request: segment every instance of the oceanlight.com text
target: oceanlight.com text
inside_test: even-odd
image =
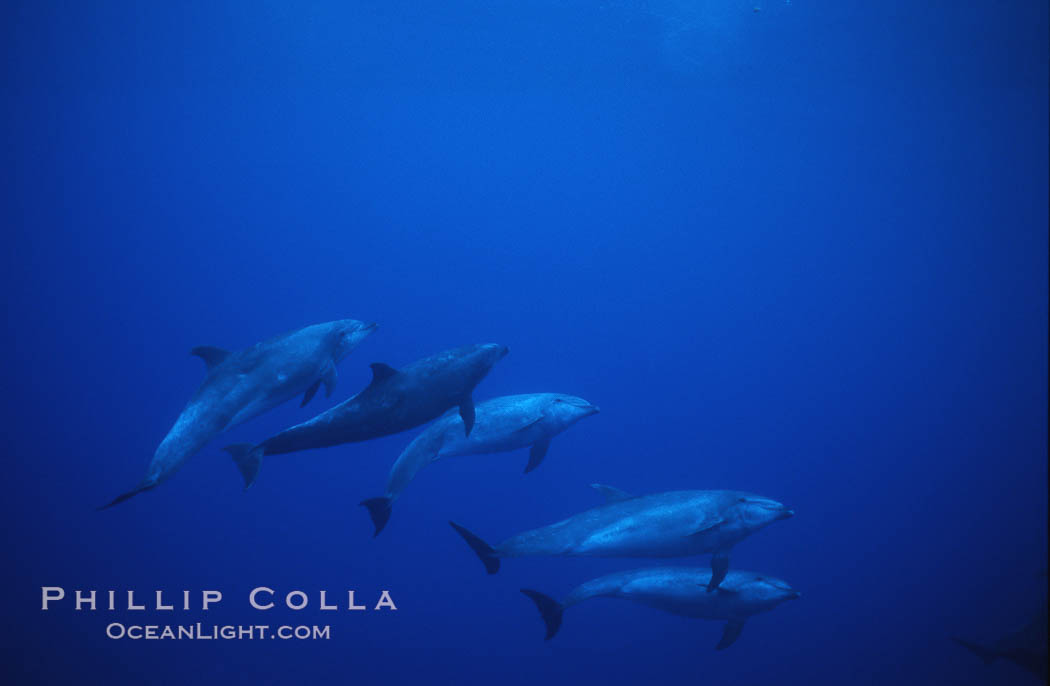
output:
[[[275,627],[268,625],[205,625],[201,623],[182,625],[127,625],[120,623],[112,623],[106,626],[106,637],[115,640],[249,640],[270,639],[293,640],[328,640],[330,636],[330,626],[304,625],[293,626],[283,625]]]

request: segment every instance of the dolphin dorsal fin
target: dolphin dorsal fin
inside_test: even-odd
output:
[[[199,346],[191,349],[190,354],[200,357],[205,363],[209,371],[216,366],[224,361],[231,353],[228,351],[217,347],[209,346]]]
[[[386,364],[377,362],[370,365],[373,375],[371,384],[375,384],[385,380],[397,374],[399,372],[392,367]]]
[[[605,499],[605,503],[617,502],[634,498],[635,496],[620,489],[610,486],[596,483],[589,486],[600,493]]]

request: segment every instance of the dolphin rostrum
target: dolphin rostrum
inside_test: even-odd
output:
[[[799,593],[781,580],[747,571],[730,571],[714,592],[708,592],[712,571],[701,568],[675,567],[659,567],[614,573],[588,581],[574,589],[561,603],[537,591],[526,589],[520,590],[535,603],[546,625],[546,640],[551,639],[561,627],[563,610],[593,597],[622,598],[680,616],[727,621],[721,639],[715,647],[719,650],[727,648],[738,638],[747,619],[752,615],[768,611],[787,600],[800,597]]]
[[[489,574],[497,573],[502,557],[544,556],[642,557],[647,558],[678,557],[713,553],[708,590],[713,591],[725,577],[729,566],[728,552],[733,546],[754,532],[774,522],[791,517],[794,513],[779,502],[744,492],[720,490],[673,491],[640,496],[632,496],[612,487],[592,484],[608,500],[605,504],[556,523],[513,536],[493,547],[471,532],[455,523],[449,522],[480,558]]]
[[[361,504],[367,508],[375,526],[375,535],[380,534],[390,517],[392,504],[420,470],[435,461],[448,457],[503,452],[531,446],[525,473],[536,468],[545,456],[552,438],[583,418],[599,412],[599,408],[578,397],[552,393],[539,393],[497,397],[476,405],[474,429],[466,436],[462,419],[454,410],[448,411],[411,442],[392,467],[384,496],[364,500]]]
[[[254,484],[263,456],[287,453],[364,441],[405,431],[434,419],[450,408],[458,406],[462,430],[469,435],[475,420],[475,410],[472,398],[473,389],[488,373],[494,364],[509,352],[505,346],[497,344],[479,344],[449,350],[420,360],[398,370],[380,362],[371,364],[373,377],[369,385],[355,396],[301,424],[289,428],[256,445],[234,444],[225,448],[232,456],[244,478],[246,488]]]
[[[201,358],[207,367],[205,378],[158,447],[149,465],[145,478],[133,489],[119,496],[101,509],[113,506],[168,479],[185,461],[200,450],[214,436],[303,393],[302,406],[310,401],[322,383],[330,397],[337,380],[336,365],[376,328],[376,324],[347,319],[314,325],[283,334],[236,352],[206,346],[194,348],[190,353]]]

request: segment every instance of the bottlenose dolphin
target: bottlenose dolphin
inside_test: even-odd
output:
[[[1039,677],[1046,683],[1048,676],[1048,633],[1047,624],[1048,618],[1047,605],[1043,604],[1032,620],[1022,628],[1001,638],[988,646],[958,638],[953,638],[954,641],[982,659],[987,664],[999,659],[1009,660]]]
[[[709,590],[714,590],[726,575],[729,565],[728,552],[736,544],[754,532],[774,522],[791,517],[794,513],[779,502],[743,492],[719,490],[674,491],[640,496],[634,496],[608,486],[592,484],[608,500],[605,504],[551,525],[527,531],[507,539],[493,547],[474,534],[453,522],[449,523],[466,541],[482,561],[489,574],[497,573],[502,557],[548,556],[642,557],[653,558],[676,557],[713,553]]]
[[[373,377],[369,385],[355,396],[301,424],[291,427],[256,445],[236,444],[226,447],[243,475],[246,489],[255,482],[263,455],[281,454],[368,440],[405,431],[434,419],[450,408],[458,406],[464,432],[469,435],[474,423],[475,409],[471,395],[474,388],[488,373],[494,364],[508,353],[508,348],[498,344],[479,344],[449,350],[420,360],[398,370],[380,362],[371,364]]]
[[[539,393],[497,397],[476,405],[474,429],[466,436],[462,419],[454,410],[448,411],[411,442],[392,467],[384,496],[367,499],[359,503],[367,508],[375,526],[375,537],[379,534],[389,519],[393,502],[408,485],[419,471],[434,461],[446,457],[503,452],[531,446],[526,473],[536,468],[545,457],[552,438],[583,418],[599,412],[599,408],[578,397],[552,393]]]
[[[146,476],[135,488],[119,496],[101,509],[113,506],[168,479],[187,459],[196,453],[215,435],[273,408],[300,393],[304,393],[302,405],[310,401],[323,382],[329,397],[337,382],[336,365],[376,328],[376,324],[347,319],[313,325],[283,334],[236,352],[205,346],[192,349],[191,354],[201,358],[208,369],[205,378],[157,449],[149,465]]]
[[[727,621],[722,637],[715,648],[719,650],[729,647],[739,636],[747,619],[752,615],[771,610],[784,601],[800,597],[799,593],[781,580],[747,571],[731,571],[713,593],[708,591],[713,573],[707,569],[682,567],[660,567],[614,573],[588,581],[573,590],[561,603],[537,591],[521,589],[536,605],[546,625],[546,640],[551,639],[561,626],[563,610],[593,597],[613,597],[626,599],[680,616]]]

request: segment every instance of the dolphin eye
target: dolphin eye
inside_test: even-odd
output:
[[[745,497],[740,497],[739,500],[739,502],[743,503],[747,502],[747,498]]]
[[[758,577],[755,577],[755,581],[764,581],[764,577],[760,576],[756,576]]]
[[[559,403],[560,403],[564,401],[560,398],[557,398],[553,401]]]

